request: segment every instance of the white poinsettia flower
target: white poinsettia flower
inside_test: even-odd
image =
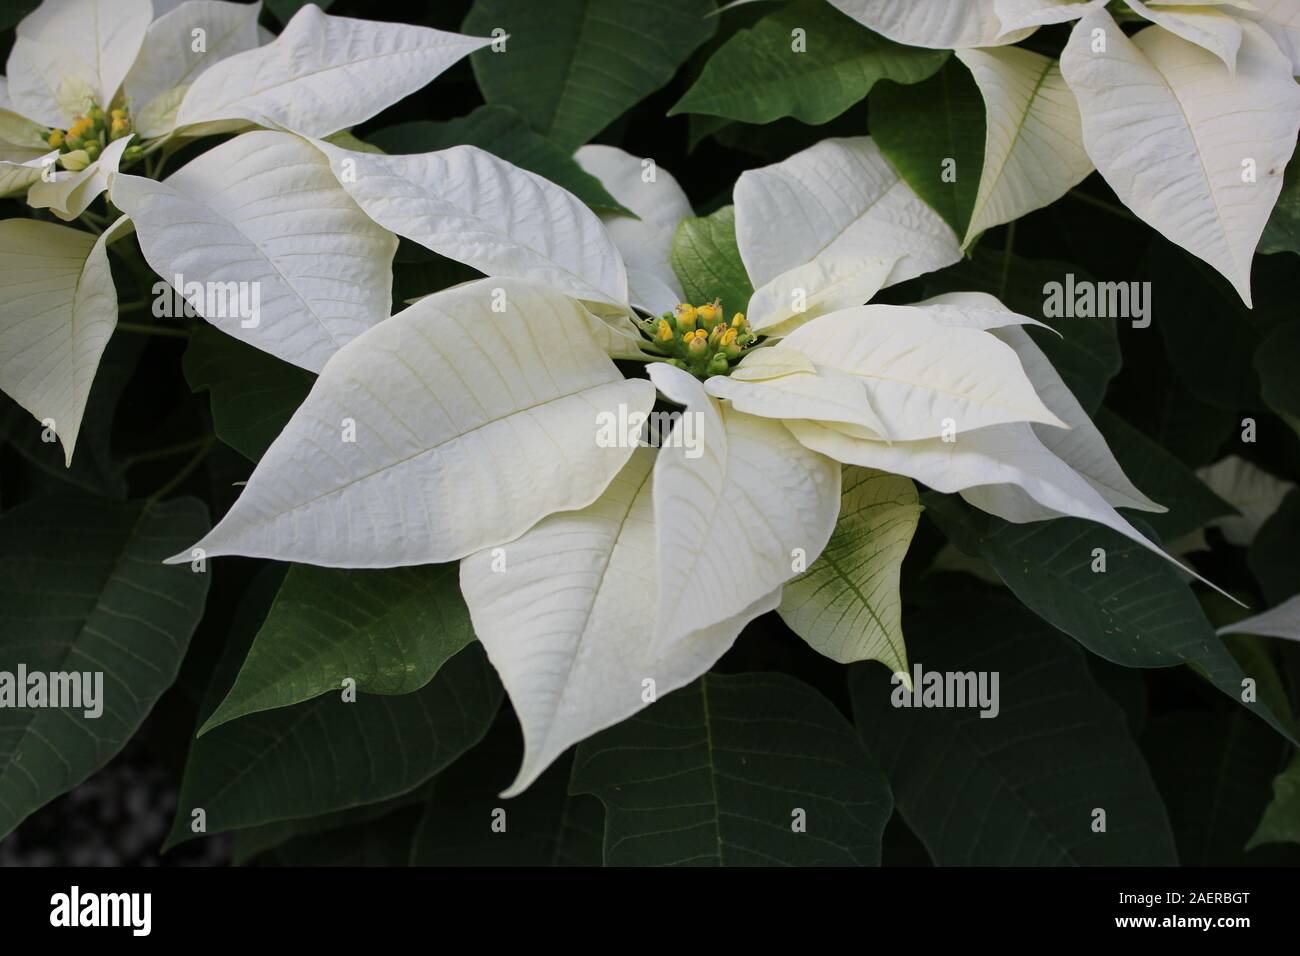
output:
[[[629,306],[629,288],[678,292],[665,238],[690,207],[671,177],[641,177],[642,161],[616,150],[588,149],[579,158],[639,220],[610,221],[611,229],[561,188],[467,146],[416,156],[376,156],[316,142],[361,208],[388,228],[491,276],[431,295],[347,343],[326,363],[310,395],[262,459],[236,505],[196,547],[171,560],[235,554],[329,566],[375,568],[457,560],[475,631],[501,676],[523,726],[526,753],[511,794],[522,790],[565,749],[707,671],[753,617],[778,607],[813,647],[839,660],[902,659],[896,615],[883,614],[872,644],[801,586],[788,607],[782,593],[829,545],[840,517],[860,528],[864,509],[883,500],[865,481],[888,471],[912,496],[895,510],[904,533],[886,532],[895,573],[918,513],[910,476],[1016,522],[1070,514],[1095,520],[1159,551],[1115,511],[1115,505],[1160,510],[1133,487],[1059,376],[1019,326],[1032,323],[984,294],[949,295],[911,306],[862,305],[879,288],[958,260],[957,236],[900,179],[869,138],[828,141],[740,179],[735,189],[737,248],[756,291],[745,314],[708,302],[641,318]],[[625,377],[611,357],[645,360],[649,377]],[[841,488],[843,463],[865,465]]]
[[[984,230],[1056,201],[1095,167],[1127,207],[1146,223],[1226,276],[1249,307],[1251,260],[1281,190],[1283,174],[1300,132],[1300,90],[1292,77],[1300,73],[1300,4],[1293,0],[1126,0],[1126,18],[1151,24],[1128,36],[1099,0],[829,0],[840,10],[872,29],[906,45],[952,49],[973,74],[985,101],[987,116],[983,170],[964,247]],[[1077,20],[1060,61],[1011,45],[1040,26]]]
[[[414,26],[327,16],[315,5],[304,6],[269,43],[257,23],[262,4],[199,0],[153,4],[148,0],[48,0],[21,22],[0,88],[0,195],[25,194],[28,204],[72,223],[106,191],[137,231],[147,262],[206,318],[226,331],[292,363],[317,371],[342,343],[389,316],[394,237],[361,212],[338,183],[320,153],[299,137],[333,135],[369,118],[419,88],[488,40]],[[69,463],[94,372],[117,318],[116,290],[102,254],[108,242],[128,231],[121,222],[101,238],[76,228],[10,220],[0,223],[0,271],[13,278],[0,292],[0,387],[59,436]],[[267,126],[225,142],[162,182],[126,172],[182,138]],[[234,288],[247,309],[234,313],[221,294]],[[72,294],[46,298],[43,293],[67,287]]]

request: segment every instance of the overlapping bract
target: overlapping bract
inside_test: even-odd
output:
[[[391,263],[397,237],[363,212],[329,167],[328,145],[303,138],[330,135],[368,118],[426,83],[488,40],[420,27],[327,16],[315,4],[302,7],[280,36],[264,44],[257,21],[262,5],[198,0],[163,5],[157,18],[150,0],[48,0],[21,22],[0,89],[0,194],[25,193],[30,206],[75,221],[105,190],[135,224],[148,263],[183,295],[191,283],[224,293],[191,299],[197,313],[232,334],[294,364],[318,371],[339,346],[391,314]],[[8,241],[0,252],[0,267],[17,277],[0,292],[0,386],[42,422],[52,422],[69,462],[99,356],[116,323],[116,296],[104,249],[126,230],[112,229],[100,240],[74,229],[33,231],[25,219],[3,223],[8,238],[35,236],[31,245]],[[72,166],[51,148],[47,126],[62,131],[92,109],[129,111],[134,126]],[[221,145],[162,182],[119,172],[121,166],[154,154],[173,139],[266,126]],[[38,304],[35,289],[62,290],[70,280],[76,293]],[[616,301],[622,301],[621,273],[609,277]],[[251,309],[230,310],[230,293]]]
[[[1077,514],[1144,538],[1113,510],[1115,505],[1159,510],[1126,479],[1097,430],[1020,326],[1034,323],[985,295],[952,295],[912,306],[863,305],[878,288],[955,262],[959,238],[904,184],[869,138],[828,141],[740,179],[735,192],[737,246],[756,292],[746,308],[765,337],[728,375],[702,380],[653,356],[653,345],[638,336],[631,306],[677,297],[667,238],[691,207],[670,176],[642,177],[639,159],[604,146],[585,150],[579,158],[638,219],[583,215],[563,190],[503,163],[459,180],[442,175],[459,162],[488,163],[481,154],[374,157],[316,143],[361,210],[403,234],[492,276],[432,295],[352,339],[327,361],[311,395],[261,462],[236,506],[198,546],[207,554],[242,554],[329,565],[373,567],[460,559],[461,585],[478,636],[501,674],[523,726],[526,758],[510,793],[524,788],[568,747],[711,668],[751,618],[777,607],[793,579],[842,582],[825,593],[796,589],[786,619],[815,647],[844,661],[874,657],[903,665],[896,573],[918,514],[909,476],[1018,521]],[[883,476],[902,521],[864,517],[862,481]],[[647,346],[648,378],[622,378],[611,361],[633,337]],[[820,561],[840,516],[842,463],[858,463],[845,527],[832,556]],[[642,427],[658,396],[674,410],[645,443]],[[850,613],[878,624],[859,639],[836,625]],[[890,536],[883,557],[862,522]],[[490,183],[485,196],[466,195],[469,181]],[[366,169],[358,184],[345,182],[347,168]],[[857,594],[842,595],[848,573]]]
[[[1300,8],[1291,0],[1256,3],[1178,3],[1132,0],[1127,7],[1152,23],[1129,38],[1106,10],[1103,0],[972,0],[963,4],[910,0],[833,0],[840,9],[872,29],[908,45],[954,49],[973,74],[985,100],[987,116],[984,162],[978,194],[963,244],[967,245],[982,231],[1057,200],[1095,166],[1120,199],[1142,220],[1222,273],[1250,306],[1250,263],[1282,186],[1282,176],[1300,130],[1300,92],[1292,76],[1300,73]],[[1039,26],[1077,20],[1058,64],[1039,54],[1010,46]]]

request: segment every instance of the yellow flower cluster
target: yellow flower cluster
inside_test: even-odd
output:
[[[738,311],[728,323],[718,299],[711,303],[695,306],[685,303],[679,305],[672,311],[646,321],[642,327],[653,343],[653,349],[664,355],[669,363],[685,370],[702,379],[717,375],[726,375],[741,356],[745,349],[757,339],[743,314]]]
[[[133,134],[134,129],[128,108],[124,105],[112,109],[107,113],[96,104],[92,103],[86,113],[76,117],[73,122],[66,130],[52,128],[47,135],[47,143],[60,151],[59,163],[65,170],[76,171],[83,169],[98,159],[106,144]],[[124,150],[122,160],[124,165],[136,159],[142,151],[139,146],[133,145]]]

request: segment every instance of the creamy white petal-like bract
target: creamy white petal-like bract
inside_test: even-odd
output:
[[[1197,477],[1222,499],[1236,509],[1239,514],[1219,517],[1210,522],[1208,526],[1219,528],[1228,544],[1248,548],[1262,526],[1281,504],[1283,500],[1296,486],[1293,482],[1281,479],[1237,455],[1230,455],[1212,464],[1197,469]]]
[[[1292,64],[1258,26],[1244,20],[1236,73],[1231,75],[1217,56],[1158,27],[1148,27],[1129,40],[1103,9],[1078,22],[1061,57],[1062,72],[1079,101],[1087,152],[1101,174],[1129,208],[1161,234],[1218,269],[1250,305],[1250,267],[1255,248],[1281,189],[1283,173],[1300,129],[1300,91],[1292,78]],[[1093,52],[1093,30],[1105,41],[1105,52]]]
[[[190,85],[205,71],[227,57],[256,48],[260,42],[257,21],[262,8],[261,0],[251,4],[228,2],[224,0],[187,0],[175,8],[161,15],[150,25],[138,58],[127,74],[123,86],[131,106],[134,128],[143,139],[161,136],[172,131],[181,100]],[[201,31],[202,44],[197,44],[195,31]]]
[[[95,371],[117,321],[117,297],[106,252],[107,232],[98,238],[88,232],[46,222],[22,219],[0,221],[0,388],[40,421],[51,420],[64,449],[65,463],[70,463]]]
[[[631,455],[634,444],[601,441],[600,414],[624,407],[629,415],[648,413],[656,397],[649,381],[624,379],[589,333],[589,314],[568,296],[515,280],[493,278],[431,295],[347,344],[325,366],[308,397],[261,460],[233,508],[199,545],[208,555],[237,554],[341,567],[387,567],[450,561],[513,540],[552,512],[584,508],[599,496]]]
[[[1133,11],[1177,36],[1210,52],[1220,59],[1230,72],[1235,71],[1237,54],[1242,40],[1242,22],[1223,10],[1207,5],[1181,5],[1169,8],[1158,4],[1147,5],[1139,0],[1126,1]]]
[[[47,141],[45,127],[15,112],[7,97],[7,84],[4,77],[0,77],[0,159],[11,161],[24,161],[49,152],[50,148]]]
[[[983,231],[1011,221],[1054,202],[1087,176],[1093,167],[1084,148],[1079,108],[1054,59],[1017,47],[959,50],[956,54],[971,71],[986,105],[986,131],[982,173],[963,246],[969,246]]]
[[[600,217],[626,265],[631,303],[655,315],[668,311],[682,300],[683,294],[670,263],[670,254],[675,230],[682,220],[694,214],[689,200],[672,175],[665,170],[617,148],[603,145],[586,145],[577,150],[573,157],[584,170],[596,178],[617,201],[640,218],[608,213]]]
[[[879,659],[894,672],[907,672],[907,657],[901,626],[900,570],[921,512],[914,484],[907,478],[866,469],[849,468],[844,471],[842,503],[836,530],[819,560],[785,586],[779,611],[783,620],[818,652],[840,663]]]
[[[47,208],[64,221],[73,221],[100,195],[107,189],[111,178],[117,173],[122,154],[133,140],[129,135],[109,143],[98,158],[84,169],[76,172],[62,170],[54,172],[52,181],[41,176],[32,184],[27,196],[27,203],[34,208]]]
[[[40,180],[47,167],[57,162],[59,154],[58,150],[48,151],[42,154],[32,155],[33,150],[14,151],[15,159],[6,158],[0,159],[0,197],[26,192],[34,183]],[[16,158],[25,155],[29,158]]]
[[[850,252],[820,257],[783,273],[754,292],[749,301],[746,314],[752,329],[768,336],[783,336],[820,315],[868,302],[885,283],[898,259],[894,257],[866,257]]]
[[[993,7],[1002,30],[1007,33],[1017,30],[1066,22],[1080,18],[1091,10],[1105,5],[1108,0],[994,0]]]
[[[837,9],[878,33],[901,44],[938,49],[954,49],[968,47],[985,47],[1017,42],[1033,32],[1033,27],[1005,32],[992,3],[982,0],[829,0]]]
[[[804,353],[818,367],[852,375],[864,384],[872,408],[885,427],[885,438],[895,441],[912,441],[1009,422],[1038,422],[1060,426],[1064,424],[1041,402],[1013,350],[986,331],[943,325],[921,309],[907,306],[866,305],[831,313],[800,327],[781,343]]]
[[[48,0],[21,21],[16,30],[17,37],[7,70],[12,100],[17,111],[48,126],[64,127],[90,104],[83,101],[87,93],[106,111],[138,55],[154,12],[150,0]]]
[[[705,382],[706,391],[713,397],[729,401],[736,411],[774,420],[801,419],[854,425],[883,440],[889,433],[874,410],[866,387],[858,377],[832,369],[814,369],[807,371],[798,371],[754,381],[733,377],[712,377]],[[761,351],[777,356],[788,350],[778,347]]]
[[[670,442],[660,449],[653,476],[653,496],[657,527],[659,598],[654,647],[657,654],[699,631],[728,620],[780,586],[817,558],[834,528],[840,500],[840,468],[835,462],[802,448],[781,423],[746,415],[719,404],[691,374],[663,363],[653,363],[648,372],[661,393],[685,408],[677,429],[691,429],[697,442]]]
[[[316,371],[344,344],[389,316],[391,309],[391,262],[397,246],[396,236],[374,224],[339,185],[324,157],[308,141],[284,132],[257,131],[238,136],[201,155],[162,182],[119,173],[114,179],[110,198],[134,220],[146,261],[166,282],[204,283],[204,303],[194,303],[199,314],[224,331],[293,364]]]
[[[285,128],[306,136],[325,136],[358,124],[421,88],[466,55],[491,43],[493,38],[471,37],[408,24],[378,22],[330,16],[313,4],[301,7],[274,42],[226,58],[198,76],[182,100],[176,119],[176,127],[227,120],[245,120],[264,126]]]
[[[859,438],[816,422],[790,421],[786,425],[804,446],[845,463],[860,465],[911,477],[943,493],[959,493],[972,505],[1016,524],[1062,516],[1078,517],[1109,527],[1223,593],[1218,587],[1175,560],[1148,539],[1116,511],[1085,478],[1046,448],[1025,422],[994,426],[959,435],[954,443],[936,439],[888,444]]]
[[[1036,391],[1051,411],[1070,427],[1065,429],[1033,424],[1033,430],[1042,443],[1084,478],[1113,506],[1162,513],[1168,510],[1142,493],[1125,474],[1097,428],[1046,356],[1022,328],[1007,326],[992,333],[1015,350]]]
[[[15,40],[6,65],[10,101],[14,111],[46,127],[65,128],[98,96],[95,75],[90,67],[76,60],[60,63],[60,47],[51,43],[44,43],[20,36]]]
[[[1291,60],[1294,74],[1300,75],[1300,4],[1292,0],[1251,0],[1250,4],[1232,12],[1237,16],[1252,20],[1268,33],[1284,54]]]
[[[317,140],[343,188],[376,223],[393,232],[490,275],[522,278],[541,283],[580,299],[627,305],[627,278],[621,255],[595,213],[570,193],[542,177],[520,168],[468,144],[425,154],[383,155],[351,151]]]
[[[1300,641],[1300,593],[1288,599],[1278,606],[1260,614],[1217,629],[1219,634],[1251,634]]]
[[[756,290],[792,269],[814,262],[843,262],[884,258],[897,260],[884,285],[891,285],[954,263],[962,257],[954,232],[899,176],[869,137],[829,138],[776,164],[744,172],[735,186],[736,234],[740,257]]]
[[[1051,327],[1038,320],[1012,311],[993,295],[981,292],[954,292],[942,294],[911,304],[915,308],[924,309],[931,318],[948,326],[988,331],[1009,326],[1031,325],[1054,331]]]
[[[1103,437],[1046,356],[1021,326],[1025,324],[1041,324],[1012,312],[994,297],[983,293],[951,293],[918,305],[941,324],[968,328],[971,321],[981,321],[1001,340],[1014,349],[1027,376],[1044,404],[1069,427],[1064,429],[1035,423],[1032,430],[1042,443],[1092,484],[1107,502],[1114,506],[1159,512],[1167,510],[1141,493],[1127,477],[1111,452]],[[999,311],[1007,320],[994,323]]]
[[[689,636],[657,654],[652,647],[658,590],[652,478],[656,452],[640,447],[597,501],[582,510],[553,514],[495,554],[489,549],[464,558],[460,567],[461,586],[476,633],[505,684],[523,729],[525,752],[519,775],[504,796],[520,793],[566,748],[646,707],[647,680],[653,682],[652,700],[688,683],[712,667],[750,619],[777,606],[780,588],[762,597],[733,618]]]

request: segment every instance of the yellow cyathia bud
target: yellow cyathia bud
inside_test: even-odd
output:
[[[674,313],[676,324],[679,331],[691,330],[695,328],[697,316],[695,307],[684,303],[677,306]]]
[[[693,356],[699,355],[708,349],[707,334],[702,330],[697,330],[685,339],[689,353]]]
[[[60,157],[59,161],[63,168],[75,172],[85,169],[90,164],[91,160],[85,149],[78,149],[65,154]]]
[[[131,123],[126,119],[119,118],[113,120],[110,128],[110,139],[114,140],[119,139],[132,132]]]
[[[47,138],[47,142],[50,147],[58,148],[64,143],[64,131],[56,129],[50,132]]]
[[[731,324],[732,327],[737,329],[745,327],[747,324],[745,317],[743,313],[738,312],[734,314]]]
[[[729,328],[721,335],[720,344],[723,346],[730,346],[735,344],[738,333],[738,329],[734,328]]]
[[[701,324],[708,328],[712,328],[713,325],[717,323],[722,316],[722,311],[720,305],[715,301],[714,303],[702,305],[696,308],[696,314]]]
[[[656,333],[656,338],[662,342],[671,341],[674,334],[669,322],[665,319],[661,318],[658,322]]]

